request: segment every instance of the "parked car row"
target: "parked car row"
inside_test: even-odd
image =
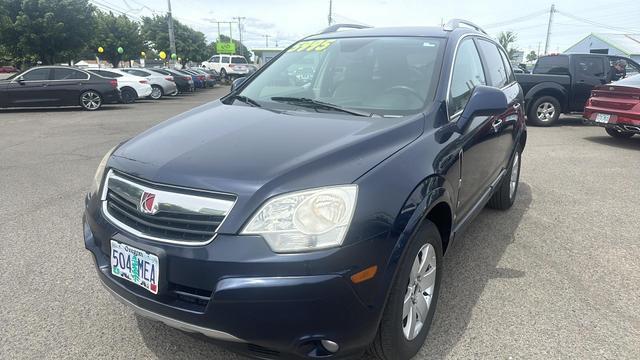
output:
[[[174,96],[181,92],[194,92],[196,88],[213,87],[219,79],[218,73],[212,70],[197,68],[192,69],[128,68],[123,69],[101,68],[90,68],[82,69],[65,66],[41,66],[32,68],[0,81],[0,108],[17,107],[46,107],[79,106],[86,110],[98,110],[103,104],[116,103],[132,103],[139,99],[147,98],[157,100],[165,96]]]

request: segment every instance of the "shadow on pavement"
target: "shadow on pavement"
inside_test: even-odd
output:
[[[0,114],[5,113],[23,113],[27,112],[31,113],[50,112],[62,113],[63,112],[82,112],[86,111],[79,107],[63,107],[37,108],[14,108],[0,109]],[[130,108],[130,105],[136,105],[135,104],[105,104],[99,109],[95,111],[121,110]],[[86,113],[91,113],[87,110]]]
[[[416,358],[422,359],[445,358],[462,338],[468,325],[474,308],[488,282],[493,279],[507,279],[525,277],[524,271],[498,267],[498,264],[506,249],[514,240],[514,234],[532,201],[531,187],[522,181],[519,185],[518,197],[513,207],[509,211],[484,210],[452,245],[445,257],[443,281],[438,302],[438,307],[430,333],[425,344]],[[222,348],[203,336],[185,333],[162,324],[136,315],[136,319],[142,336],[147,347],[161,359],[204,358],[219,360],[224,359],[245,359],[244,357]],[[361,360],[371,359],[365,355]]]
[[[640,135],[635,135],[634,137],[627,139],[622,139],[614,138],[610,136],[605,133],[603,136],[597,136],[585,137],[585,141],[586,140],[603,145],[620,147],[621,148],[633,150],[640,150]]]

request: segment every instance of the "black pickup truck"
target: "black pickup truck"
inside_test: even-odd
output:
[[[640,66],[630,58],[601,54],[559,54],[540,57],[533,69],[531,74],[515,74],[517,80],[520,84],[525,94],[526,112],[529,124],[541,126],[549,126],[556,122],[560,113],[577,112],[582,112],[586,101],[589,97],[592,89],[596,86],[607,83],[611,80],[612,65],[620,60],[626,60],[626,67],[621,73],[629,76],[640,72]]]

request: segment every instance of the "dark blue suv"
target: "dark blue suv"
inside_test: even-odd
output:
[[[140,314],[178,328],[207,335],[245,353],[260,358],[341,358],[355,356],[367,349],[380,359],[406,359],[415,355],[424,342],[434,314],[442,275],[443,255],[460,232],[485,206],[508,210],[517,194],[521,156],[526,140],[521,91],[504,50],[475,25],[455,19],[443,27],[330,29],[293,44],[248,79],[237,79],[229,95],[179,115],[119,145],[105,156],[96,174],[93,188],[87,196],[84,223],[85,246],[94,256],[99,278],[109,292]]]

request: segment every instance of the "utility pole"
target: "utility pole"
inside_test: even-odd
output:
[[[553,18],[553,14],[556,12],[554,3],[553,5],[552,3],[550,10],[549,15],[548,25],[545,44],[544,51],[545,56],[548,52],[548,50],[550,39],[552,22]]]
[[[268,49],[269,45],[268,40],[270,36],[271,35],[266,34],[261,36],[265,37],[266,42],[266,46]]]
[[[167,0],[168,4],[168,24],[169,38],[170,48],[171,54],[176,54],[176,48],[174,30],[173,22],[172,18],[171,1],[172,0]],[[170,63],[173,64],[176,62],[170,57]]]
[[[242,21],[247,18],[245,17],[235,17],[232,19],[237,19],[238,24],[239,36],[239,41],[242,45]]]
[[[329,0],[329,7],[328,20],[328,24],[330,27],[333,21],[332,16],[332,0]]]
[[[537,55],[536,53],[538,59],[540,56],[540,50],[541,44],[539,41],[538,44]]]

